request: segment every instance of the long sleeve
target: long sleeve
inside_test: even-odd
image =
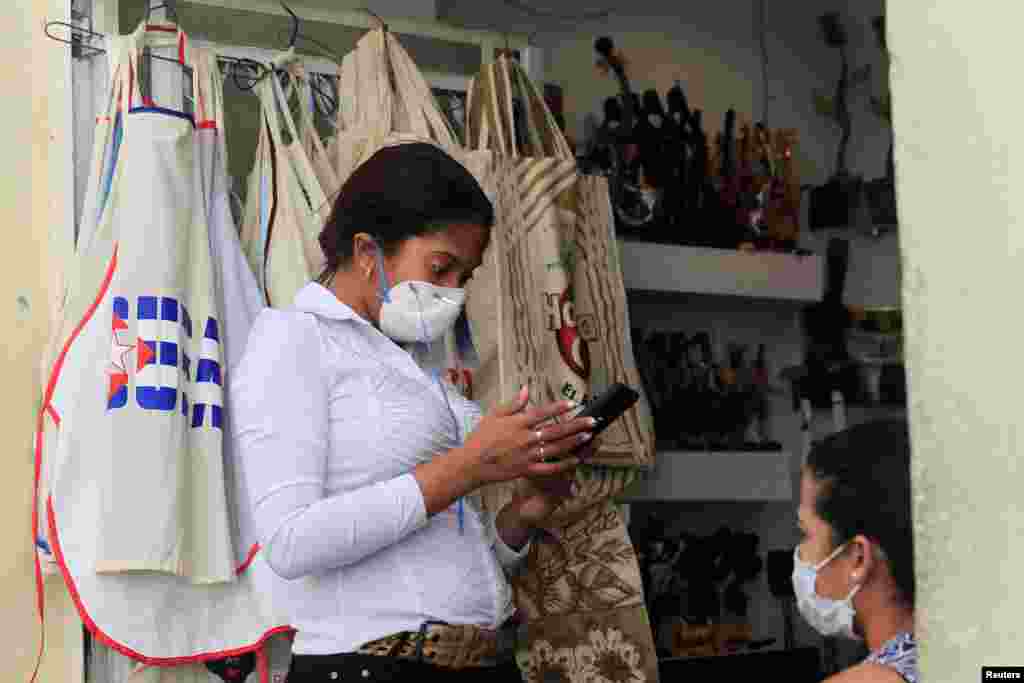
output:
[[[321,573],[352,564],[402,539],[427,522],[421,489],[412,474],[405,474],[364,487],[329,496],[325,492],[330,439],[329,434],[330,377],[321,359],[323,354],[320,332],[314,317],[267,310],[258,318],[231,391],[236,404],[235,439],[248,476],[247,488],[253,510],[255,526],[268,564],[279,575],[287,580]]]

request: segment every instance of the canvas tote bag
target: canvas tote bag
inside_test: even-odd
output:
[[[203,163],[197,131],[217,126],[202,110],[202,96],[208,84],[185,35],[175,27],[140,28],[115,42],[109,117],[112,133],[96,136],[103,162],[92,170],[100,179],[89,186],[98,195],[85,203],[96,208],[95,226],[85,231],[68,277],[68,286],[36,435],[37,489],[43,514],[35,519],[36,535],[42,530],[83,621],[96,640],[141,663],[166,666],[258,649],[272,634],[291,630],[254,584],[251,568],[238,566],[230,518],[223,452],[224,307],[211,254],[208,202],[203,186]],[[143,47],[174,46],[195,97],[177,109],[141,96],[138,80]]]
[[[330,202],[303,144],[303,138],[290,111],[289,98],[275,76],[266,76],[255,85],[254,90],[260,101],[262,120],[254,169],[249,179],[245,219],[241,231],[243,248],[269,305],[280,308],[290,306],[299,290],[319,275],[325,263],[318,241],[319,234],[330,212]],[[289,92],[296,92],[293,75],[289,82]]]
[[[518,63],[503,56],[484,68],[471,84],[467,132],[469,148],[493,150],[501,158],[495,165],[497,226],[492,237],[492,269],[474,276],[467,306],[481,368],[492,368],[473,381],[487,408],[511,398],[518,387],[528,382],[535,400],[586,399],[616,380],[641,389],[632,354],[621,269],[617,261],[606,180],[579,176],[571,153],[547,106]],[[573,682],[599,678],[599,662],[613,661],[635,681],[657,681],[657,655],[645,608],[639,566],[623,519],[611,499],[650,465],[654,456],[653,432],[646,400],[603,433],[593,465],[578,468],[579,493],[557,513],[544,537],[535,540],[525,569],[514,581],[517,603],[527,619],[526,642],[521,644],[517,658],[527,680],[541,680],[543,673],[557,667]],[[497,511],[515,494],[515,483],[490,487],[482,494],[485,507]]]

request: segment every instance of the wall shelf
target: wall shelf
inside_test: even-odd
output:
[[[793,498],[789,453],[785,451],[716,452],[664,451],[657,453],[654,469],[647,474],[647,478],[626,489],[619,497],[620,502],[627,503],[670,501],[784,502],[791,503]]]
[[[725,296],[792,302],[815,302],[821,300],[824,292],[824,261],[817,255],[800,256],[795,254],[730,250],[633,241],[619,239],[619,248],[626,289],[630,290]]]

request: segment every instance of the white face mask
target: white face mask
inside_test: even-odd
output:
[[[381,292],[380,329],[387,336],[398,343],[415,343],[430,344],[439,340],[453,327],[461,312],[467,294],[463,288],[440,287],[423,281],[404,281],[390,288],[379,246],[377,256],[380,269],[380,283]]]
[[[464,289],[443,287],[420,281],[405,281],[390,289],[383,297],[380,314],[380,328],[383,333],[397,342],[408,343],[418,342],[428,344],[440,340],[454,325],[462,309],[466,295]]]
[[[824,560],[816,565],[808,564],[801,560],[798,549],[794,551],[794,568],[792,580],[799,611],[806,621],[820,634],[827,637],[842,636],[854,640],[862,640],[854,630],[854,622],[855,610],[852,603],[853,598],[862,587],[858,584],[844,600],[836,600],[820,596],[816,592],[816,584],[818,572],[836,557],[847,545],[843,544]]]

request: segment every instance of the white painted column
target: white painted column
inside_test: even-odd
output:
[[[1020,539],[1024,518],[1024,457],[1021,440],[1022,410],[1020,394],[1024,371],[1018,359],[1024,338],[1021,297],[1024,286],[1024,156],[1024,95],[1019,85],[1019,60],[1012,57],[1024,19],[1024,5],[997,1],[934,0],[928,3],[888,2],[889,45],[893,53],[892,86],[895,119],[897,176],[912,436],[918,633],[922,644],[921,681],[980,681],[982,665],[1024,666],[1024,583],[1024,542]]]
[[[49,325],[49,307],[55,289],[54,271],[70,247],[72,228],[73,177],[69,170],[71,129],[66,114],[70,109],[68,47],[48,40],[42,31],[45,20],[68,20],[68,3],[64,0],[29,0],[0,4],[0,22],[7,36],[0,47],[0,86],[7,95],[0,119],[10,142],[5,148],[5,171],[0,177],[0,221],[6,228],[4,246],[8,256],[0,273],[0,326],[6,351],[0,359],[0,374],[5,380],[0,400],[0,452],[3,458],[3,476],[0,480],[0,588],[0,614],[4,614],[3,655],[0,659],[0,681],[28,681],[36,662],[40,632],[36,609],[31,522],[33,471],[32,436],[41,393],[39,364]],[[82,680],[82,627],[59,576],[46,582],[46,651],[37,680],[76,683]]]

